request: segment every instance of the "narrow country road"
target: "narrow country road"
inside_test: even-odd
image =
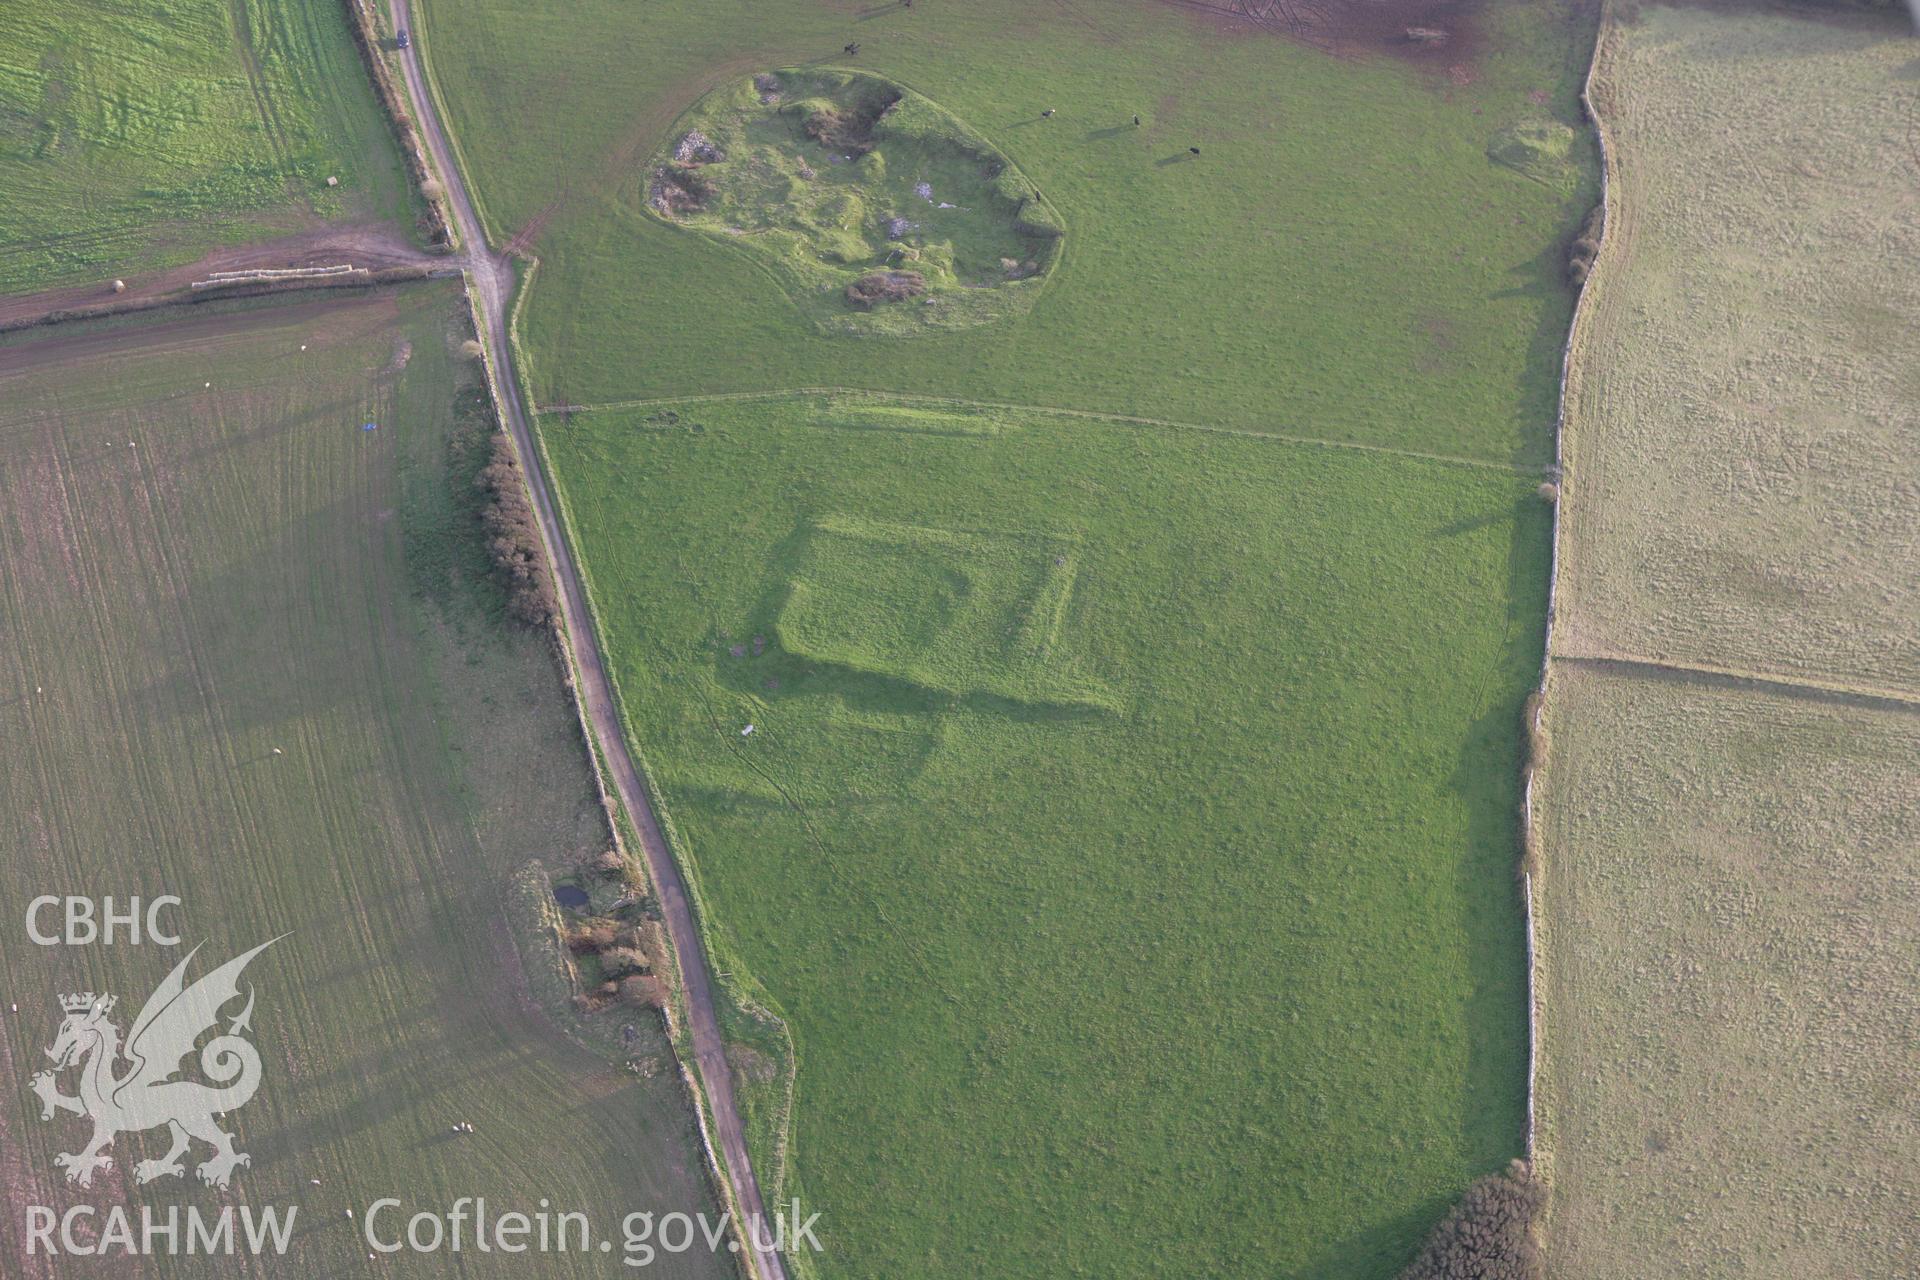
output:
[[[483,318],[482,335],[500,409],[520,457],[556,581],[566,636],[577,674],[577,694],[623,806],[639,832],[683,982],[698,1081],[705,1090],[717,1143],[738,1209],[746,1219],[737,1229],[754,1253],[758,1280],[788,1280],[782,1257],[762,1241],[775,1235],[752,1167],[715,1012],[711,975],[683,878],[660,829],[620,723],[604,659],[588,609],[584,584],[565,539],[524,404],[508,334],[508,308],[515,280],[510,260],[491,252],[425,80],[416,38],[402,56],[405,83],[418,124],[446,188],[475,300]],[[416,30],[406,0],[392,0],[396,30]],[[765,1224],[756,1238],[752,1223]]]

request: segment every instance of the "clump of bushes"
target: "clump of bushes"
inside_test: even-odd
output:
[[[879,305],[906,300],[926,292],[926,279],[921,273],[913,271],[873,271],[863,275],[846,288],[845,295],[850,304],[862,310],[870,310]]]
[[[569,922],[564,933],[567,949],[579,960],[592,962],[590,972],[597,972],[590,989],[581,992],[575,1002],[582,1012],[596,1012],[616,1002],[658,1008],[665,1004],[666,988],[655,972],[654,954],[663,941],[656,930],[599,917]]]
[[[450,253],[452,246],[452,233],[444,189],[433,175],[420,134],[407,108],[405,92],[396,82],[381,51],[373,13],[366,0],[345,0],[351,33],[367,65],[377,97],[395,133],[407,170],[427,205],[421,222],[431,249]]]
[[[603,977],[609,980],[618,980],[631,975],[651,972],[651,964],[648,958],[639,948],[632,946],[612,946],[598,952]]]
[[[660,1009],[666,1005],[667,989],[656,973],[656,959],[665,954],[669,942],[657,920],[657,904],[631,889],[631,865],[618,849],[610,849],[584,862],[583,870],[601,881],[613,881],[629,891],[603,915],[589,913],[590,907],[565,913],[560,934],[567,950],[574,958],[573,976],[582,984],[574,997],[575,1008],[589,1015],[619,1004]]]
[[[540,537],[537,521],[517,460],[504,433],[495,432],[489,464],[477,476],[474,484],[489,496],[480,516],[487,538],[487,547],[497,576],[507,592],[509,613],[517,620],[531,626],[546,626],[558,612],[557,596]]]
[[[597,954],[608,948],[616,946],[623,933],[617,922],[604,918],[594,918],[570,923],[566,935],[566,941],[569,951],[576,955]]]
[[[1533,1225],[1546,1200],[1546,1190],[1525,1161],[1516,1160],[1504,1171],[1477,1179],[1450,1213],[1434,1229],[1416,1260],[1402,1274],[1401,1280],[1539,1280],[1544,1274],[1543,1258],[1533,1233]]]
[[[654,973],[636,973],[620,979],[617,984],[617,993],[620,999],[630,1005],[664,1010],[667,1003],[667,991],[664,983]]]
[[[1576,237],[1570,245],[1567,270],[1569,282],[1576,288],[1583,287],[1591,271],[1592,266],[1599,250],[1604,220],[1604,206],[1597,204],[1589,213]]]

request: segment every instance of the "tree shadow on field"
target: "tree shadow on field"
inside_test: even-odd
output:
[[[1380,1220],[1346,1236],[1322,1251],[1302,1266],[1279,1274],[1280,1280],[1346,1280],[1357,1275],[1396,1275],[1411,1261],[1430,1229],[1452,1206],[1448,1197],[1429,1197],[1413,1210]]]
[[[1501,510],[1510,523],[1505,641],[1497,664],[1480,678],[1479,698],[1448,786],[1466,807],[1468,822],[1457,873],[1462,935],[1468,948],[1469,989],[1466,1004],[1468,1063],[1461,1085],[1461,1147],[1474,1174],[1495,1169],[1524,1150],[1528,1022],[1524,908],[1517,870],[1521,855],[1522,769],[1526,753],[1523,706],[1537,680],[1544,644],[1551,514],[1546,504],[1527,494]]]
[[[1550,245],[1538,255],[1511,268],[1508,273],[1517,283],[1488,295],[1489,302],[1524,298],[1534,303],[1537,320],[1527,348],[1517,384],[1522,420],[1541,424],[1537,431],[1525,434],[1517,443],[1509,460],[1518,467],[1536,467],[1552,461],[1562,361],[1577,297],[1565,279],[1567,253],[1578,224],[1568,221]]]
[[[304,1074],[299,1087],[306,1104],[300,1117],[263,1135],[256,1145],[256,1164],[264,1169],[365,1132],[396,1126],[400,1137],[383,1139],[388,1144],[424,1148],[455,1140],[446,1125],[465,1119],[486,1119],[487,1106],[474,1100],[497,1092],[516,1071],[581,1071],[592,1060],[570,1042],[544,1015],[513,1002],[514,979],[506,966],[519,964],[517,955],[488,954],[497,912],[497,878],[459,873],[448,867],[412,905],[416,922],[401,938],[380,940],[376,968],[405,976],[383,992],[391,1012],[383,1019],[363,1019],[352,1042],[339,1041],[324,1068]],[[362,1002],[371,980],[324,992],[325,998],[310,1005],[316,1015],[333,1014]]]
[[[1511,518],[1511,513],[1504,511],[1494,511],[1475,516],[1466,517],[1432,530],[1430,536],[1450,538],[1455,537],[1507,521]]]
[[[141,685],[121,695],[143,722],[166,723],[183,718],[198,726],[217,718],[222,733],[251,745],[242,763],[258,763],[260,743],[289,741],[297,724],[357,702],[376,707],[382,694],[374,657],[387,634],[352,604],[365,600],[382,566],[386,526],[341,497],[286,515],[276,527],[237,533],[217,553],[197,555],[185,590],[168,602],[179,612],[170,617],[138,619],[138,625],[177,628],[193,637],[191,650],[153,647],[168,654]],[[289,566],[305,567],[307,576],[288,587]],[[225,513],[218,509],[200,518],[212,521]],[[251,737],[271,730],[270,740]]]
[[[228,429],[217,439],[204,441],[179,452],[169,452],[165,465],[198,472],[237,450],[258,448],[308,432],[334,429],[357,430],[369,411],[365,396],[354,391],[340,391],[325,399],[308,399],[280,414],[262,417],[248,429]],[[390,382],[393,375],[371,375],[362,385],[376,385]],[[246,465],[246,458],[237,465]]]

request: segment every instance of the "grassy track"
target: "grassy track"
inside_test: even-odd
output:
[[[48,0],[0,10],[0,292],[10,293],[173,265],[212,247],[337,219],[405,218],[410,197],[338,3],[273,0],[180,0],[129,7],[98,0]]]
[[[1585,27],[1556,5],[1490,5],[1485,49],[1459,83],[1383,61],[1336,60],[1265,36],[1229,35],[1174,7],[1136,0],[1096,7],[992,3],[922,6],[861,21],[857,6],[590,2],[536,30],[513,5],[484,0],[430,0],[423,8],[435,73],[497,239],[548,212],[524,333],[542,403],[834,384],[1131,413],[1497,459],[1546,461],[1565,320],[1561,244],[1593,198],[1583,141],[1567,157],[1521,173],[1488,154],[1519,124],[1578,121],[1574,98],[1586,51]],[[648,161],[682,112],[713,86],[766,68],[839,61],[842,43],[862,40],[858,63],[923,93],[1012,158],[1069,228],[1064,257],[1034,309],[1018,319],[901,345],[820,335],[749,252],[660,223],[643,212]]]
[[[654,1043],[655,1076],[630,1075],[568,1045],[529,1007],[501,908],[509,873],[532,857],[561,865],[606,847],[586,755],[543,640],[506,631],[475,532],[468,478],[485,456],[474,367],[451,356],[462,299],[443,285],[85,330],[0,349],[0,848],[5,901],[20,907],[35,894],[181,895],[186,937],[217,961],[282,932],[291,934],[254,964],[256,1034],[268,1072],[259,1097],[231,1118],[254,1163],[235,1183],[247,1201],[301,1205],[289,1267],[303,1275],[376,1274],[346,1209],[392,1194],[418,1210],[473,1194],[531,1212],[541,1199],[589,1212],[604,1232],[628,1209],[690,1209],[709,1204],[691,1113],[678,1080]],[[5,1075],[22,1082],[58,1023],[57,991],[116,991],[127,1018],[180,953],[155,947],[45,949],[28,944],[15,911],[0,941],[0,981],[21,1010],[0,1026]],[[132,1160],[160,1149],[123,1136],[107,1183],[86,1193],[58,1184],[51,1153],[75,1148],[78,1121],[45,1124],[24,1085],[0,1111],[0,1145],[11,1204],[220,1202],[192,1183],[131,1187]],[[410,1274],[525,1275],[526,1259],[468,1253],[406,1260]],[[31,1275],[16,1214],[0,1223],[7,1275]],[[541,1276],[606,1275],[607,1259],[543,1257]],[[224,1260],[153,1264],[153,1275],[233,1274]],[[724,1274],[704,1253],[657,1262],[670,1275]],[[451,1138],[457,1120],[476,1122],[476,1135]]]
[[[1538,661],[1546,519],[1525,478],[1287,444],[1016,413],[901,412],[891,403],[816,397],[551,417],[542,429],[588,563],[622,698],[713,911],[725,967],[751,969],[792,1022],[799,1049],[796,1168],[827,1221],[826,1275],[1148,1275],[1168,1256],[1196,1275],[1388,1276],[1458,1185],[1513,1152],[1523,1106],[1524,1006],[1511,866],[1517,708]]]

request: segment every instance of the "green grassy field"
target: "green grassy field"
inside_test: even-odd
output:
[[[541,421],[637,748],[658,784],[728,984],[787,1017],[797,1058],[790,1147],[783,1147],[779,1072],[737,1069],[763,1182],[805,1193],[828,1217],[824,1276],[1252,1274],[1386,1277],[1468,1181],[1518,1153],[1524,1103],[1524,975],[1514,886],[1519,705],[1539,665],[1548,511],[1532,494],[1552,451],[1567,245],[1598,189],[1576,102],[1592,21],[1567,5],[1489,4],[1452,64],[1334,57],[1159,3],[958,5],[583,3],[545,25],[496,0],[424,0],[420,36],[492,236],[527,246],[540,264],[520,314],[528,381]],[[751,115],[760,74],[836,77],[853,66],[905,87],[1005,156],[1067,232],[1030,309],[969,328],[893,338],[825,329],[760,253],[763,227],[794,227],[831,258],[854,217],[815,209],[826,153],[793,143],[716,197],[719,224],[691,234],[648,206],[662,160],[728,103]],[[861,199],[915,175],[890,155]],[[780,1047],[759,1031],[752,1063]]]
[[[809,1199],[826,1212],[825,1275],[1142,1275],[1175,1257],[1188,1275],[1388,1276],[1466,1179],[1511,1155],[1522,1123],[1525,1014],[1511,867],[1518,708],[1538,663],[1547,513],[1522,476],[1266,440],[1033,414],[888,416],[892,403],[778,399],[585,414],[542,425],[583,546],[624,705],[702,885],[725,967],[751,970],[792,1022],[799,1062],[794,1158]]]
[[[290,3],[286,0],[169,0],[131,4],[110,0],[43,0],[0,9],[0,292],[10,293],[173,265],[211,247],[349,218],[405,219],[409,199],[394,149],[338,3]]]
[[[631,1074],[569,1044],[532,1006],[502,911],[511,873],[535,857],[558,869],[606,848],[608,837],[581,739],[544,639],[508,629],[475,524],[470,476],[486,458],[475,365],[454,356],[465,306],[456,289],[437,285],[217,314],[201,309],[0,346],[0,849],[0,884],[13,921],[0,938],[0,979],[19,1012],[0,1024],[0,1071],[20,1085],[0,1111],[0,1172],[12,1205],[298,1203],[301,1211],[286,1267],[304,1276],[377,1274],[347,1208],[398,1195],[413,1212],[471,1194],[532,1212],[540,1199],[587,1212],[608,1232],[625,1211],[711,1208],[689,1102],[658,1041],[642,1046],[655,1074]],[[25,1083],[61,1019],[56,994],[87,989],[118,994],[122,1030],[181,952],[153,946],[43,948],[27,942],[20,918],[33,895],[179,895],[186,943],[206,942],[196,974],[272,936],[289,935],[253,963],[254,1033],[267,1066],[260,1095],[228,1118],[253,1160],[226,1197],[190,1182],[132,1186],[133,1160],[160,1154],[162,1134],[118,1139],[116,1168],[88,1192],[61,1184],[51,1155],[79,1147],[82,1121],[43,1122]],[[410,1274],[525,1275],[526,1259],[468,1253],[402,1259]],[[25,1258],[20,1214],[0,1219],[0,1270],[11,1276],[72,1275],[91,1263]],[[541,1276],[607,1275],[607,1259],[547,1255]],[[146,1263],[152,1275],[233,1274],[224,1259]],[[729,1274],[703,1252],[657,1262],[668,1275]]]
[[[1548,460],[1559,355],[1569,312],[1561,250],[1595,192],[1585,134],[1526,174],[1510,164],[1516,124],[1574,124],[1590,29],[1559,5],[1491,4],[1480,52],[1457,80],[1380,59],[1340,60],[1261,34],[1229,33],[1160,3],[924,5],[863,21],[859,4],[659,3],[639,11],[619,0],[586,0],[561,22],[530,28],[519,8],[492,0],[425,0],[426,48],[496,240],[546,214],[533,248],[543,263],[522,326],[541,403],[822,386],[901,390],[1130,413],[1499,459]],[[858,63],[930,98],[1007,155],[1070,230],[1044,295],[1018,320],[898,343],[851,342],[818,331],[777,282],[739,246],[694,239],[646,212],[647,160],[676,133],[676,119],[710,89],[773,68],[843,61],[842,43],[862,40]]]

